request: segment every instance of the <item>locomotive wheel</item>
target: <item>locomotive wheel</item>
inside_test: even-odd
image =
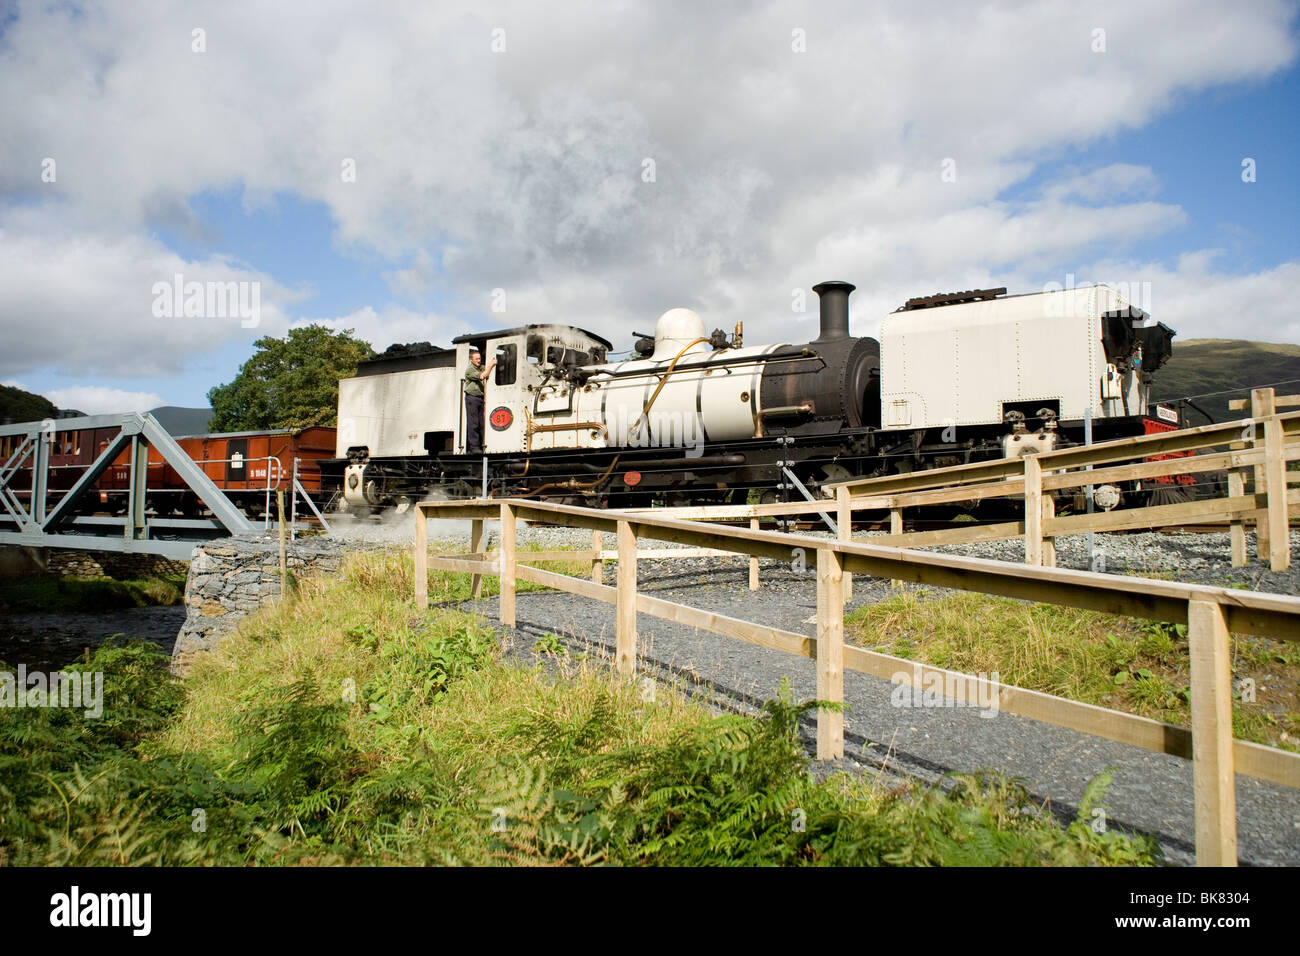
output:
[[[1139,499],[1138,503],[1148,506],[1154,506],[1185,503],[1194,499],[1194,493],[1181,486],[1173,485],[1160,485],[1150,490],[1146,490],[1133,496]]]

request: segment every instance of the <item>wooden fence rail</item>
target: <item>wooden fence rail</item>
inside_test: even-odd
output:
[[[428,501],[415,505],[415,598],[418,606],[427,606],[429,568],[472,573],[476,595],[482,574],[500,575],[499,618],[504,625],[516,626],[515,581],[528,581],[615,605],[616,666],[621,675],[634,673],[637,653],[636,614],[643,613],[817,661],[817,699],[842,703],[844,669],[921,685],[939,675],[967,703],[995,700],[999,710],[1193,761],[1197,861],[1206,865],[1236,865],[1235,772],[1291,787],[1300,787],[1300,755],[1232,738],[1229,631],[1300,641],[1300,598],[976,559],[864,543],[513,499],[452,502]],[[968,676],[844,644],[844,576],[855,573],[1126,615],[1188,626],[1191,669],[1191,729]],[[817,609],[815,638],[669,602],[637,592],[638,539],[646,538],[745,556],[789,561],[796,548],[816,553]],[[616,534],[617,587],[528,566],[531,553],[516,548],[515,527],[519,519]],[[473,551],[469,555],[431,556],[428,552],[428,518],[471,519]],[[817,754],[822,760],[843,756],[843,714],[824,708],[817,715]],[[482,552],[484,520],[501,520],[501,552],[494,556]]]
[[[1245,524],[1254,521],[1258,555],[1279,572],[1290,567],[1290,517],[1300,514],[1300,488],[1288,489],[1287,462],[1300,459],[1300,411],[1277,415],[1275,404],[1292,404],[1290,395],[1275,403],[1271,388],[1252,392],[1252,418],[1122,439],[1028,456],[869,479],[855,479],[823,486],[834,495],[840,538],[849,538],[852,514],[861,511],[889,511],[892,531],[874,543],[914,547],[1024,538],[1026,563],[1055,566],[1055,538],[1062,535],[1135,530],[1190,523],[1229,521],[1232,565],[1246,565]],[[1183,503],[1056,516],[1053,492],[1105,484],[1218,471],[1228,472],[1227,497],[1203,497]],[[933,531],[903,532],[902,511],[906,508],[970,502],[996,498],[1024,499],[1024,519]],[[809,515],[829,510],[827,501],[626,510],[620,513],[697,520],[757,520],[764,517]],[[1204,452],[1218,447],[1224,451],[1158,460],[1133,460],[1181,452]],[[851,594],[851,574],[845,573],[845,594]],[[1254,493],[1246,493],[1246,484],[1253,481]]]
[[[1292,513],[1300,513],[1300,489],[1287,490],[1287,461],[1300,459],[1300,412],[1277,414],[1272,389],[1256,389],[1252,394],[1252,417],[1242,420],[1127,438],[1029,456],[872,479],[855,479],[830,486],[850,510],[887,507],[897,516],[902,508],[1012,496],[1024,497],[1025,519],[945,531],[896,534],[878,540],[882,543],[919,546],[994,540],[1024,536],[1026,563],[1054,565],[1054,538],[1059,535],[1151,528],[1174,524],[1214,521],[1230,521],[1231,553],[1234,567],[1246,564],[1244,522],[1253,519],[1257,528],[1257,554],[1279,572],[1290,567],[1289,520]],[[1221,470],[1228,471],[1227,497],[1200,498],[1186,503],[1057,517],[1050,491]],[[1133,463],[1133,458],[1197,451],[1225,447],[1221,453]],[[1245,483],[1253,475],[1255,494],[1245,494]]]

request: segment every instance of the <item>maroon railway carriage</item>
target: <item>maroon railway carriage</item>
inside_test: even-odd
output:
[[[208,477],[236,504],[252,517],[262,516],[269,503],[273,512],[276,490],[290,491],[296,458],[298,462],[298,478],[305,492],[320,504],[321,480],[318,461],[335,455],[335,428],[311,427],[306,429],[239,432],[175,437],[177,443],[191,459],[201,464]],[[50,454],[47,484],[50,505],[70,489],[116,435],[117,428],[56,432]],[[204,505],[171,466],[167,465],[158,449],[150,447],[147,481],[147,507],[159,515],[199,515]],[[121,513],[126,509],[131,451],[126,450],[107,468],[96,484],[98,495],[85,495],[77,510],[82,513],[98,512]],[[30,497],[32,463],[30,458],[9,484],[25,505]],[[8,460],[22,439],[18,436],[0,436],[0,463]]]

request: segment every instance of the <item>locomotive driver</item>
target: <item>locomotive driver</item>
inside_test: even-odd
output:
[[[464,384],[466,419],[466,452],[470,454],[481,454],[483,450],[484,401],[485,391],[483,385],[497,363],[496,357],[484,368],[482,364],[482,355],[478,348],[471,347],[469,354],[470,364],[464,375]]]

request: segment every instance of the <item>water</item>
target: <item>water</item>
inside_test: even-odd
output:
[[[87,649],[91,652],[109,637],[120,634],[128,638],[141,638],[152,641],[170,654],[186,614],[184,605],[168,607],[152,607],[106,610],[98,612],[0,611],[0,660],[10,669],[24,663],[29,672],[57,670],[84,656]]]

